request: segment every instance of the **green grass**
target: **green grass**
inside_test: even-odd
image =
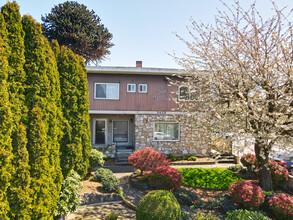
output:
[[[225,169],[217,168],[179,168],[181,169],[177,169],[183,174],[183,185],[202,187],[206,188],[221,189],[228,189],[230,185],[234,183],[236,181],[241,181],[243,180],[239,177],[233,172],[229,170]]]

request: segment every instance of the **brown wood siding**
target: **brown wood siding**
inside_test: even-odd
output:
[[[168,82],[165,76],[143,75],[125,75],[111,74],[89,73],[88,76],[89,96],[90,106],[90,110],[98,110],[121,111],[173,111],[176,107],[176,103],[172,100],[171,96],[174,96],[176,94],[171,94],[172,91],[176,93],[176,88],[168,86]],[[119,100],[108,100],[94,99],[94,87],[95,83],[119,83]],[[136,84],[136,93],[127,93],[127,83]],[[139,93],[138,90],[139,84],[147,84],[147,93]]]

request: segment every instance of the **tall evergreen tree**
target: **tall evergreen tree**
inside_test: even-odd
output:
[[[11,210],[10,213],[10,218],[21,219],[30,219],[29,213],[31,200],[30,195],[30,177],[28,161],[28,154],[26,146],[27,142],[26,133],[26,129],[24,125],[26,117],[27,109],[24,104],[25,98],[24,94],[25,88],[24,81],[25,83],[26,75],[23,66],[25,62],[24,51],[25,51],[24,42],[24,32],[22,28],[21,17],[17,3],[13,2],[9,2],[1,8],[1,11],[5,20],[8,33],[8,43],[11,49],[11,52],[8,56],[9,69],[8,72],[8,85],[10,97],[10,102],[13,104],[11,108],[13,116],[12,143],[14,157],[12,163],[13,164],[11,184],[7,192]]]
[[[88,87],[86,71],[85,65],[82,57],[73,53],[71,50],[64,46],[60,48],[57,41],[55,39],[52,43],[52,47],[55,52],[60,76],[61,96],[64,121],[65,124],[63,130],[64,135],[62,139],[60,148],[61,152],[61,166],[64,177],[66,177],[72,168],[75,170],[82,176],[86,175],[89,164],[89,157],[91,149],[89,122],[89,114]]]
[[[29,154],[29,160],[31,179],[31,187],[33,190],[32,219],[51,219],[58,200],[61,187],[62,179],[59,156],[59,144],[62,134],[61,130],[62,112],[60,98],[60,91],[59,76],[55,56],[47,40],[42,36],[40,24],[36,23],[34,19],[30,16],[24,16],[22,20],[23,29],[25,32],[25,64],[24,69],[27,75],[26,86],[27,84],[26,95],[26,104],[28,108],[28,124],[27,132],[28,142],[27,147]]]
[[[0,12],[0,129],[0,190],[0,219],[8,219],[9,205],[7,197],[7,190],[10,184],[11,172],[12,146],[11,142],[12,120],[12,115],[10,107],[8,88],[7,82],[8,72],[8,63],[7,59],[10,49],[7,43],[7,34],[6,25],[2,14]]]

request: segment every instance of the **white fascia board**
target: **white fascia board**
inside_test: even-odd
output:
[[[163,113],[167,115],[182,114],[186,114],[186,112],[179,112],[163,111],[115,111],[99,110],[89,110],[89,114],[133,114],[131,115],[136,114],[152,114],[156,115],[162,113],[160,112],[165,112]]]
[[[168,75],[181,74],[185,71],[182,69],[160,68],[149,68],[129,67],[118,67],[102,66],[104,67],[98,66],[87,66],[87,72],[90,73],[118,74],[131,74],[140,75],[138,74],[147,75]]]

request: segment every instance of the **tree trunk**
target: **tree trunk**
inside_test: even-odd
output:
[[[258,161],[260,165],[259,174],[259,178],[260,184],[263,190],[268,191],[272,191],[273,189],[272,179],[271,175],[271,171],[269,165],[269,151],[266,147],[265,141],[263,139],[259,138],[255,140],[255,153]]]

